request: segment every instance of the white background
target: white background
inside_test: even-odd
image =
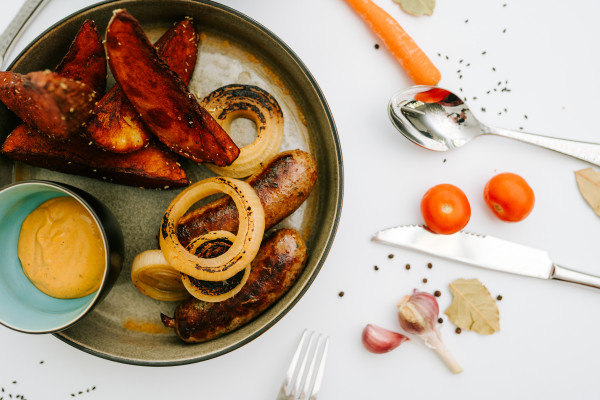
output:
[[[428,187],[444,182],[461,186],[471,201],[472,217],[467,230],[493,235],[547,250],[558,264],[600,275],[599,249],[600,221],[578,194],[573,171],[590,166],[581,161],[507,139],[485,136],[452,153],[433,153],[417,147],[399,135],[388,121],[386,107],[390,96],[412,83],[384,48],[374,49],[378,40],[342,0],[229,0],[221,2],[259,21],[289,45],[305,63],[324,92],[336,122],[344,155],[345,191],[342,217],[335,243],[320,274],[301,301],[281,321],[257,339],[236,351],[206,362],[176,367],[139,367],[107,361],[79,351],[52,336],[31,336],[0,327],[0,396],[23,394],[27,399],[192,398],[223,399],[274,399],[302,330],[307,327],[331,336],[330,352],[320,399],[417,398],[505,399],[509,398],[598,399],[600,291],[565,284],[506,275],[372,243],[369,238],[379,229],[394,225],[420,223],[419,200]],[[405,27],[442,72],[441,86],[465,95],[476,116],[489,124],[572,139],[600,142],[600,130],[597,124],[600,64],[600,3],[593,0],[566,2],[498,0],[439,0],[432,17],[410,17],[390,0],[375,0]],[[366,352],[360,342],[361,329],[370,322],[396,330],[395,303],[414,288],[442,292],[439,302],[443,312],[452,300],[447,285],[457,278],[479,278],[494,296],[500,294],[501,332],[488,336],[467,332],[457,335],[447,317],[442,327],[443,338],[465,370],[460,376],[451,374],[433,352],[414,340],[383,356]],[[487,180],[502,170],[519,173],[530,183],[536,194],[535,210],[525,221],[511,225],[495,219],[482,200],[482,190]],[[69,14],[95,1],[52,0],[19,42],[13,57],[42,31]],[[0,30],[6,26],[23,1],[0,0]]]

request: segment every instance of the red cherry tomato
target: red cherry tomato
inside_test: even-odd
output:
[[[464,228],[470,219],[471,214],[471,210],[469,202],[464,192],[454,185],[448,184],[439,184],[429,189],[422,198],[421,205],[421,212],[427,227],[432,231],[439,234],[452,234],[457,232]]]
[[[520,221],[527,217],[533,209],[535,201],[534,192],[525,180],[519,175],[512,173],[502,173],[495,176],[488,181],[484,190],[484,200],[496,216],[503,221],[512,222]]]

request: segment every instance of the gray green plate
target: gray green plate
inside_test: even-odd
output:
[[[125,266],[112,291],[96,309],[76,325],[55,335],[60,339],[77,348],[100,357],[126,363],[144,365],[175,365],[202,361],[227,353],[249,342],[264,332],[286,314],[303,295],[316,277],[332,244],[340,217],[342,202],[343,173],[341,149],[334,122],[323,95],[311,74],[289,47],[262,25],[233,9],[208,1],[163,0],[103,2],[82,10],[62,20],[41,35],[20,54],[10,69],[20,73],[54,68],[59,62],[85,19],[94,19],[102,35],[114,9],[125,8],[139,20],[151,39],[155,39],[175,21],[186,16],[193,17],[202,39],[198,64],[190,88],[200,98],[219,87],[231,83],[246,83],[260,86],[274,95],[282,107],[285,119],[285,137],[282,150],[300,148],[311,153],[318,162],[318,182],[307,202],[280,225],[297,228],[306,240],[310,253],[308,262],[298,281],[279,301],[255,320],[233,332],[215,340],[199,344],[185,344],[160,324],[160,312],[171,315],[177,303],[156,301],[140,294],[130,281],[130,267],[133,257],[141,251],[157,248],[156,235],[163,212],[179,190],[156,191],[118,185],[31,167],[0,156],[0,186],[24,179],[47,179],[70,184],[88,191],[106,204],[119,219],[125,238]],[[4,139],[18,123],[18,119],[0,103],[0,141]],[[205,167],[186,163],[184,167],[193,181],[214,175]],[[243,136],[245,127],[242,123],[239,133],[231,134]]]

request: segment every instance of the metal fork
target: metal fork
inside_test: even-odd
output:
[[[294,354],[283,383],[277,396],[277,400],[288,400],[303,399],[315,400],[319,392],[323,376],[329,342],[329,338],[321,334],[317,335],[314,331],[309,333],[306,329],[302,335],[300,342]],[[310,363],[307,370],[307,363]],[[302,385],[302,389],[299,394],[299,391]]]
[[[5,63],[5,59],[12,47],[16,42],[24,30],[42,8],[50,0],[26,0],[21,7],[13,19],[9,24],[4,32],[0,36],[0,69],[4,71]]]

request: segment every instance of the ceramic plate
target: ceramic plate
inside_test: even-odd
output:
[[[342,198],[342,160],[338,138],[332,117],[323,95],[308,70],[288,46],[264,27],[237,11],[209,1],[157,1],[117,1],[98,4],[67,17],[37,38],[17,59],[10,68],[21,73],[54,68],[65,53],[85,19],[93,19],[103,34],[114,9],[125,8],[140,21],[151,40],[158,38],[173,22],[186,16],[192,17],[202,37],[198,62],[190,88],[200,99],[218,87],[232,83],[246,83],[260,86],[275,96],[284,111],[285,123],[285,137],[282,150],[298,148],[308,151],[316,158],[319,172],[316,186],[305,204],[281,224],[298,229],[305,239],[310,252],[309,260],[300,278],[285,296],[253,322],[223,337],[201,344],[187,344],[180,341],[174,333],[161,325],[160,312],[171,316],[177,303],[156,301],[139,293],[130,281],[130,265],[134,256],[144,250],[157,248],[156,236],[163,212],[179,190],[156,191],[118,185],[27,166],[0,156],[0,186],[23,179],[46,179],[68,183],[88,191],[106,203],[120,221],[125,238],[126,250],[124,269],[110,294],[92,313],[75,326],[57,334],[58,338],[82,350],[104,358],[126,363],[145,365],[172,365],[196,362],[212,358],[233,350],[257,337],[284,316],[302,296],[316,277],[331,246],[340,217]],[[0,105],[0,140],[4,140],[18,121],[4,106]],[[189,176],[193,181],[214,175],[203,166],[184,164]],[[240,124],[235,134],[241,142],[245,129],[252,129]]]

